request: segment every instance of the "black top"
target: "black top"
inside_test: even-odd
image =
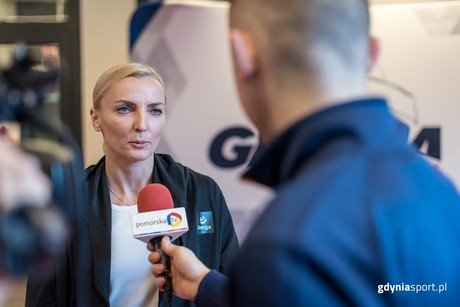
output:
[[[84,253],[77,254],[74,241],[69,248],[67,256],[62,267],[54,272],[49,280],[37,282],[31,277],[28,282],[25,306],[81,306],[85,305],[98,306],[109,306],[110,278],[111,230],[111,205],[105,169],[105,158],[102,158],[98,163],[87,168],[87,186],[89,198],[89,219],[84,218],[79,223],[78,227],[85,227],[89,229],[87,246]],[[155,154],[152,183],[160,183],[166,186],[171,192],[175,207],[186,207],[189,230],[173,243],[185,246],[192,250],[203,263],[210,268],[226,273],[233,253],[238,249],[238,243],[231,216],[222,193],[216,182],[209,177],[194,171],[173,160],[168,154]],[[174,296],[172,306],[195,306],[193,302],[182,300]],[[209,227],[200,227],[199,219],[204,216],[207,218]],[[160,291],[160,306],[167,306]],[[88,299],[81,300],[82,296]],[[74,282],[79,279],[79,283]]]

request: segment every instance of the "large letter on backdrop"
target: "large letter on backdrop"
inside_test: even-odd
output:
[[[377,5],[371,6],[372,20],[372,33],[380,38],[382,46],[381,57],[369,77],[369,90],[387,96],[395,114],[410,127],[410,141],[448,176],[459,186],[460,180],[460,144],[457,140],[460,126],[457,118],[460,113],[460,77],[460,1],[433,3]]]

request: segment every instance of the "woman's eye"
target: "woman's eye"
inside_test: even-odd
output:
[[[161,115],[163,112],[163,110],[159,108],[155,108],[150,111],[153,115]]]
[[[128,107],[124,106],[123,107],[119,107],[117,110],[117,112],[125,114],[130,112],[132,110]]]

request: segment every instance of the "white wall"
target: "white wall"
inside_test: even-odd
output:
[[[100,74],[108,68],[115,65],[127,62],[129,59],[129,22],[131,15],[137,6],[137,0],[81,0],[80,4],[81,24],[81,63],[82,85],[82,124],[83,152],[86,165],[93,164],[103,155],[102,150],[102,138],[100,134],[95,132],[92,127],[89,115],[89,111],[92,104],[92,91],[95,83]]]

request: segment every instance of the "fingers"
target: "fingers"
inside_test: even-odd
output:
[[[152,252],[154,251],[154,247],[152,243],[148,242],[147,247],[148,250]]]
[[[161,277],[156,277],[154,283],[156,287],[157,288],[162,291],[164,290],[165,282],[166,284],[166,279],[164,277],[160,276]]]
[[[168,256],[172,257],[174,252],[177,248],[176,246],[171,243],[170,238],[169,236],[164,236],[161,241],[161,248],[165,254],[166,253]]]
[[[152,272],[155,277],[158,277],[163,276],[164,272],[165,272],[165,268],[163,264],[153,264],[151,270]]]
[[[153,251],[155,250],[154,245],[148,242],[147,249],[151,251],[147,259],[152,263],[151,271],[155,278],[155,286],[162,291],[166,283],[166,280],[164,276],[165,268],[164,264],[160,263],[161,259],[160,253]],[[170,241],[170,237],[164,236],[161,242],[161,247],[163,252],[169,256],[174,252],[175,247]]]
[[[175,247],[170,241],[170,237],[166,236],[162,238],[161,245],[162,250],[169,256],[174,252],[174,247]],[[152,252],[151,255],[153,256],[149,256],[149,260],[150,262],[155,263],[159,261],[160,257],[159,253],[155,253],[155,248],[151,242],[150,241],[147,245],[147,249]]]
[[[163,280],[158,283],[162,286],[165,282],[163,275],[164,276],[165,267],[164,264],[160,263],[161,258],[160,253],[152,251],[148,256],[148,260],[152,263],[151,270],[152,274],[158,279],[159,279]],[[149,250],[153,250],[155,248],[149,242],[149,245],[147,246]]]
[[[165,280],[164,274],[165,268],[163,264],[153,264],[151,270],[152,274],[154,275],[155,279],[154,283],[157,288],[162,291],[166,283],[166,278]],[[158,256],[158,253],[151,253],[153,254],[157,254]]]
[[[161,258],[160,254],[157,252],[151,252],[148,257],[148,260],[153,264],[155,264],[159,262]]]

